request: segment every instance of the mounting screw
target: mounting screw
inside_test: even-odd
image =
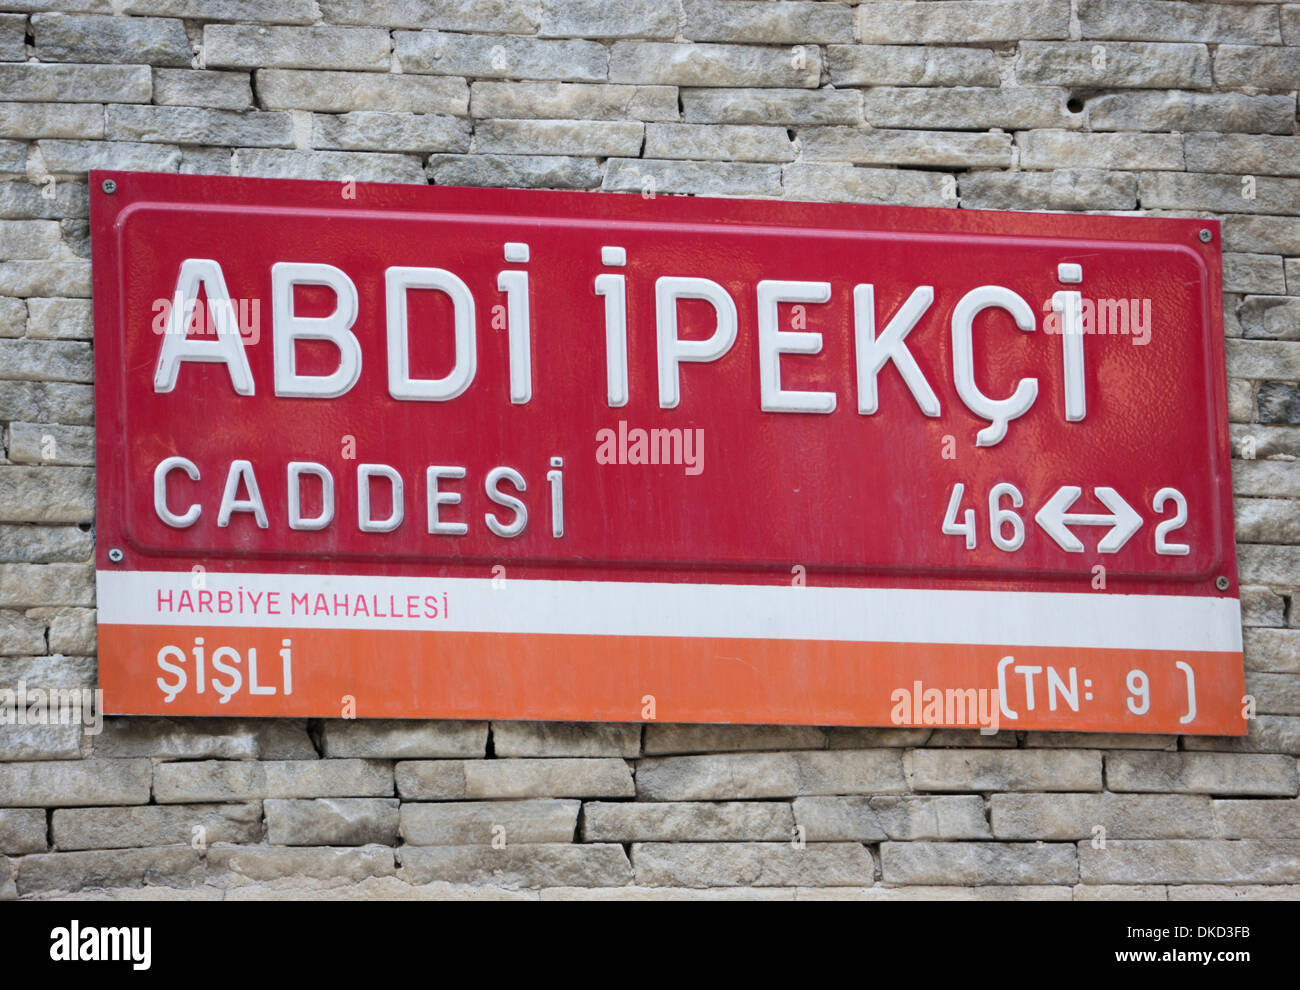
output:
[[[1212,237],[1211,230],[1204,228],[1199,231],[1199,239],[1203,242],[1207,243],[1211,241]]]
[[[101,187],[103,192],[110,195],[114,194],[117,188],[114,180],[107,179],[102,182]]]
[[[1230,585],[1229,579],[1225,576],[1220,576],[1216,578],[1215,584],[1217,589],[1221,591],[1226,591]]]
[[[114,563],[120,563],[124,557],[123,551],[118,548],[111,548],[108,553],[108,559]]]

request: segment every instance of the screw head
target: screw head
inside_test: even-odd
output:
[[[1226,591],[1230,585],[1229,579],[1225,576],[1221,576],[1217,577],[1215,583],[1217,589],[1221,591]]]
[[[108,553],[108,557],[111,562],[119,563],[125,558],[122,550],[118,548],[111,548]]]
[[[1212,237],[1211,231],[1207,228],[1202,228],[1199,233],[1199,239],[1203,242],[1207,243],[1211,241]]]
[[[115,181],[110,179],[107,179],[102,182],[101,187],[103,192],[110,195],[115,193],[117,187]]]

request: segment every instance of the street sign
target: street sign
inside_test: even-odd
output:
[[[1232,525],[1218,225],[1202,221],[95,172],[91,177],[99,484],[98,591],[101,678],[108,712],[186,715],[416,717],[879,725],[974,725],[1020,729],[1238,734],[1244,731],[1241,632]]]

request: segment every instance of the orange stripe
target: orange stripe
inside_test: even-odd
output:
[[[108,714],[139,714],[339,717],[349,696],[359,717],[468,718],[639,721],[651,695],[658,721],[773,724],[876,725],[916,724],[912,708],[901,723],[894,691],[921,689],[996,689],[998,659],[1014,655],[1016,664],[1055,668],[1068,686],[1068,668],[1077,667],[1080,711],[1073,711],[1058,697],[1057,711],[1050,710],[1044,673],[1035,677],[1035,711],[1027,710],[1023,677],[1008,671],[1007,702],[1021,717],[1002,721],[1003,728],[1244,735],[1240,700],[1244,692],[1242,654],[1231,653],[696,638],[439,632],[100,625],[100,675]],[[186,652],[187,688],[166,705],[156,680],[177,681],[156,662],[159,650],[170,643]],[[224,705],[210,683],[215,674],[227,685],[233,680],[213,669],[212,653],[223,645],[239,652],[243,686]],[[1128,710],[1126,676],[1137,668],[1149,677],[1151,706],[1143,716]],[[1198,715],[1186,726],[1186,682],[1175,661],[1189,662],[1195,670]],[[207,690],[195,694],[192,649],[195,636],[204,637]],[[257,650],[259,683],[277,689],[273,696],[248,693],[248,649]],[[282,693],[281,640],[292,640],[292,695]],[[921,724],[958,724],[926,719]]]

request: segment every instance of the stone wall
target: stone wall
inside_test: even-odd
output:
[[[1300,598],[1300,136],[1300,4],[1107,0],[793,2],[761,0],[0,0],[0,686],[95,684],[92,337],[86,172],[92,168],[643,192],[697,194],[939,206],[1187,214],[1224,220],[1225,314],[1248,686],[1259,708],[1247,739],[778,727],[110,719],[97,737],[67,726],[0,729],[0,897],[93,896],[260,897],[307,891],[338,896],[617,896],[1185,898],[1300,895]]]

